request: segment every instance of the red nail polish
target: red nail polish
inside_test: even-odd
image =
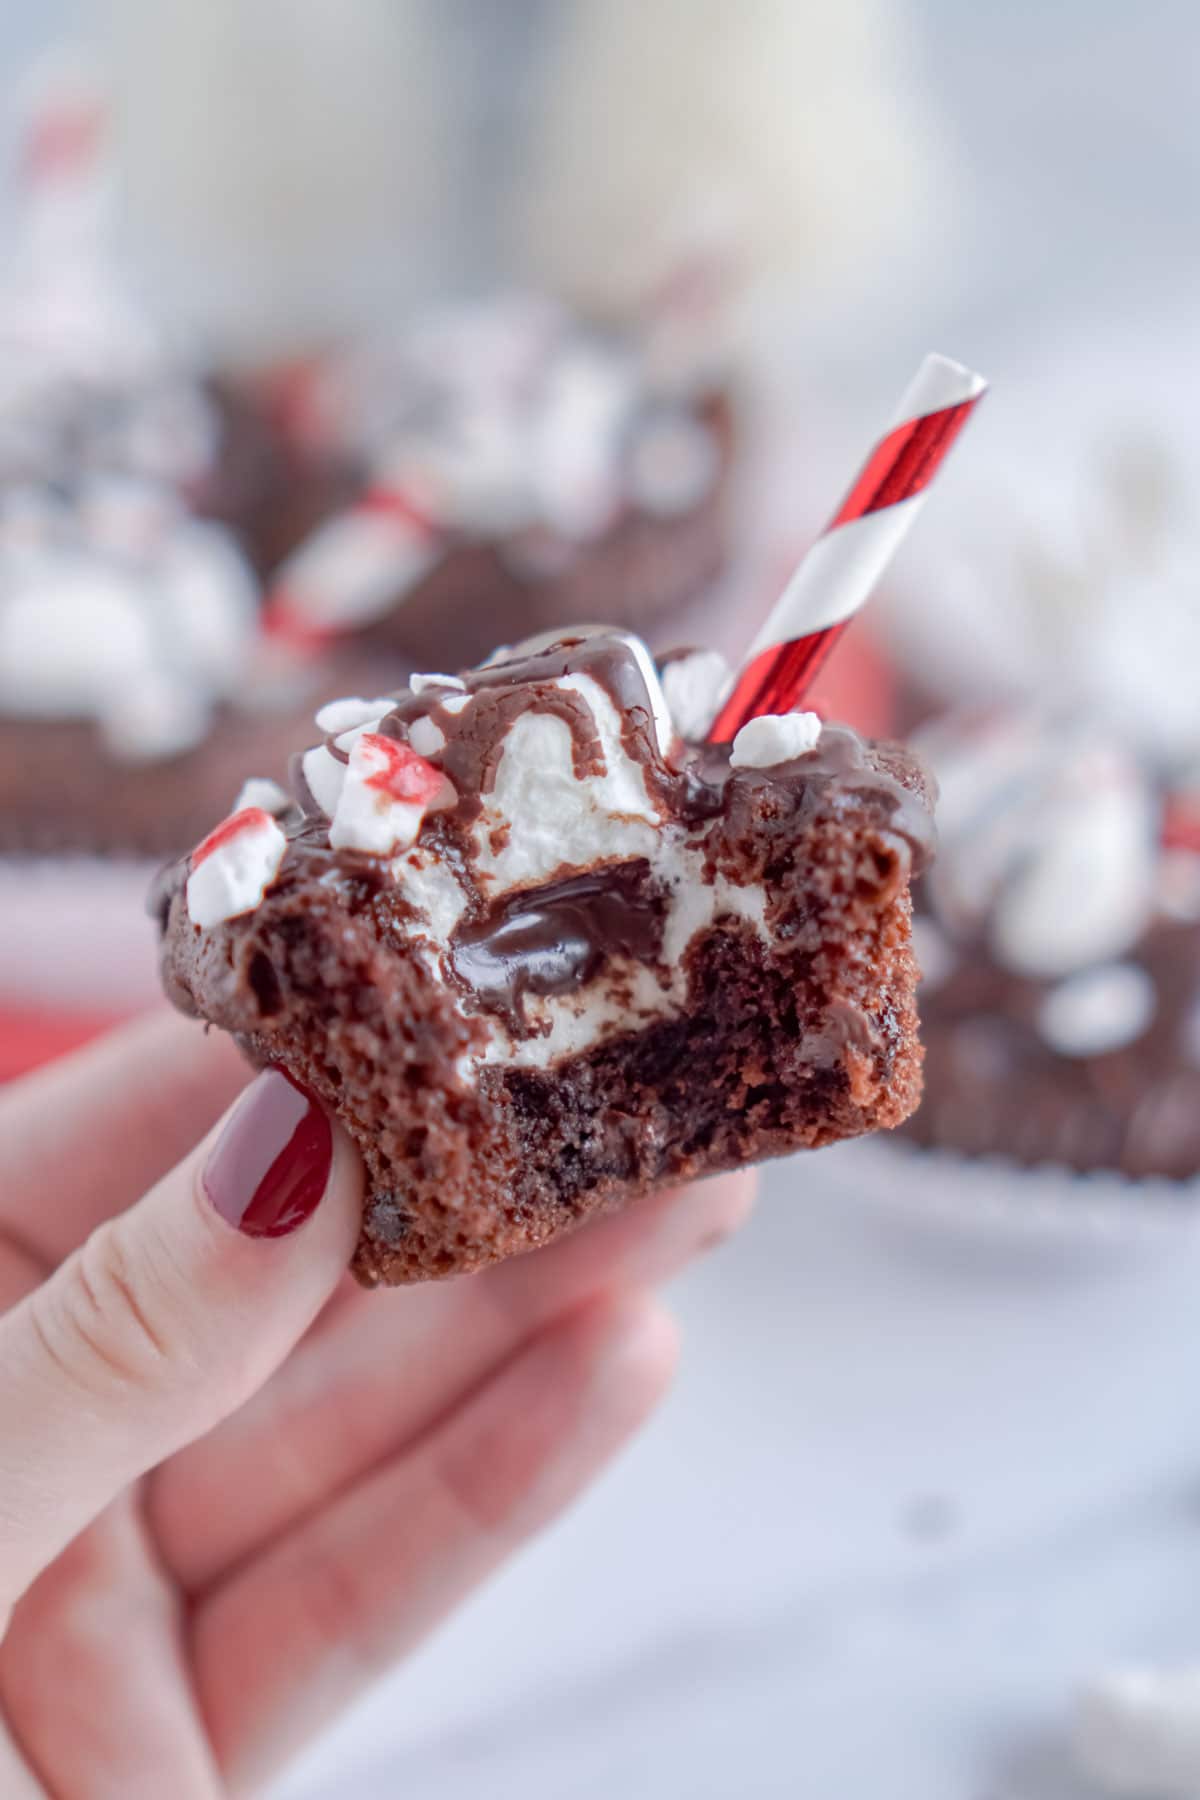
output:
[[[299,1227],[314,1211],[324,1193],[332,1161],[332,1131],[329,1119],[317,1103],[284,1073],[271,1069],[261,1074],[249,1088],[213,1147],[201,1176],[205,1193],[222,1218],[250,1237],[282,1237]]]

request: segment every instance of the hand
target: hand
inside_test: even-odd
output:
[[[0,1095],[0,1622],[12,1610],[0,1652],[0,1794],[203,1800],[252,1790],[590,1480],[653,1406],[668,1380],[675,1348],[669,1319],[641,1292],[735,1227],[749,1203],[744,1179],[715,1180],[686,1195],[658,1195],[536,1254],[448,1284],[363,1295],[344,1273],[358,1227],[362,1169],[349,1140],[277,1073],[248,1078],[230,1043],[170,1016],[142,1022]],[[190,1148],[230,1101],[233,1108],[197,1149]]]

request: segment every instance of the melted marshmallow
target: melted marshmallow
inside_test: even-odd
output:
[[[514,887],[546,882],[564,870],[589,868],[605,862],[652,856],[658,838],[659,814],[648,792],[643,768],[623,749],[621,715],[605,690],[588,675],[569,674],[554,684],[581,695],[591,710],[606,767],[604,775],[577,781],[573,770],[571,734],[566,722],[550,714],[529,712],[519,716],[510,729],[474,835],[476,877],[493,898]]]
[[[468,1083],[485,1064],[544,1068],[617,1032],[681,1010],[686,1001],[685,955],[694,938],[717,922],[738,920],[765,935],[765,893],[760,884],[736,885],[707,869],[704,834],[662,817],[642,764],[624,748],[622,715],[603,684],[587,673],[570,672],[552,684],[585,702],[604,770],[576,778],[573,735],[565,720],[550,712],[526,711],[509,724],[491,782],[471,831],[471,874],[487,901],[600,867],[644,859],[665,904],[660,964],[652,967],[620,955],[576,992],[525,997],[527,1034],[516,1035],[500,1017],[476,1011],[470,999],[452,987],[454,1002],[474,1027],[475,1048],[462,1059],[460,1074]],[[444,978],[453,938],[471,903],[453,868],[419,837],[423,812],[454,802],[449,781],[434,794],[444,733],[427,712],[410,721],[408,746],[374,734],[383,701],[352,700],[332,703],[317,716],[349,761],[343,762],[322,744],[306,752],[302,769],[314,798],[330,817],[331,845],[390,858],[390,876],[411,911],[410,942],[435,977]],[[654,665],[641,641],[622,633],[615,635],[642,676],[660,747],[675,746],[677,736]],[[390,792],[382,762],[386,750],[393,759],[413,754],[429,777],[429,792]],[[456,713],[475,703],[474,697],[442,677],[417,677],[412,689],[435,706]],[[793,756],[800,741],[810,748],[820,724],[809,714],[771,722],[774,746]]]
[[[703,853],[685,846],[675,832],[665,834],[651,869],[665,887],[668,896],[662,948],[662,969],[651,969],[639,963],[616,959],[603,979],[591,983],[579,993],[534,999],[527,1003],[527,1017],[543,1027],[543,1035],[513,1041],[502,1027],[491,1021],[491,1043],[482,1060],[519,1067],[546,1068],[559,1059],[585,1050],[616,1030],[628,1030],[682,1011],[688,993],[683,957],[694,937],[720,921],[742,920],[765,937],[765,897],[762,888],[736,886],[722,877],[706,880]]]

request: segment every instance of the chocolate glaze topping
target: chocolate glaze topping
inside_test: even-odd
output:
[[[430,717],[447,740],[437,759],[459,794],[454,808],[427,817],[419,841],[455,872],[468,904],[452,942],[446,974],[472,995],[479,1009],[503,1016],[514,1032],[527,1035],[524,998],[570,993],[588,982],[615,956],[654,962],[661,953],[666,898],[654,888],[645,862],[622,862],[553,881],[491,903],[474,879],[471,832],[494,781],[510,728],[524,712],[546,712],[563,720],[571,734],[573,771],[580,781],[606,772],[603,751],[586,697],[557,684],[567,675],[588,675],[609,695],[621,718],[623,748],[644,770],[648,793],[663,822],[691,836],[714,858],[736,864],[735,847],[750,835],[792,839],[805,812],[867,804],[878,811],[879,826],[905,842],[915,872],[931,854],[933,830],[926,791],[915,784],[910,766],[870,747],[845,727],[826,725],[813,752],[767,769],[731,768],[728,746],[677,744],[663,757],[644,675],[626,639],[617,634],[595,634],[489,664],[462,675],[471,704],[456,710],[457,686],[402,693],[376,730],[403,741],[418,718]],[[330,848],[327,820],[307,789],[297,761],[292,774],[299,805],[280,821],[290,843],[278,884],[314,877],[362,894],[365,904],[392,883],[389,859]],[[160,916],[187,874],[187,859],[165,872],[153,901]]]
[[[622,719],[622,741],[627,753],[650,771],[661,760],[654,731],[653,713],[644,680],[623,638],[597,634],[586,638],[567,638],[546,650],[487,665],[462,676],[473,703],[460,713],[430,701],[429,693],[402,695],[380,729],[390,735],[404,738],[417,717],[430,715],[448,740],[439,761],[459,793],[458,817],[472,823],[481,808],[480,796],[490,793],[510,726],[525,712],[548,713],[562,719],[571,733],[573,772],[579,780],[605,774],[604,758],[589,705],[582,695],[558,685],[565,675],[588,675],[611,697]],[[446,689],[440,699],[451,699],[457,690]]]

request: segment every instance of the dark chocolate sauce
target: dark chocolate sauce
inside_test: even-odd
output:
[[[608,867],[505,897],[482,917],[458,927],[451,940],[450,961],[455,976],[483,1010],[499,1014],[517,1031],[526,1029],[525,996],[549,997],[570,993],[585,985],[614,956],[651,964],[661,957],[666,898],[652,884],[649,865],[642,860]]]

